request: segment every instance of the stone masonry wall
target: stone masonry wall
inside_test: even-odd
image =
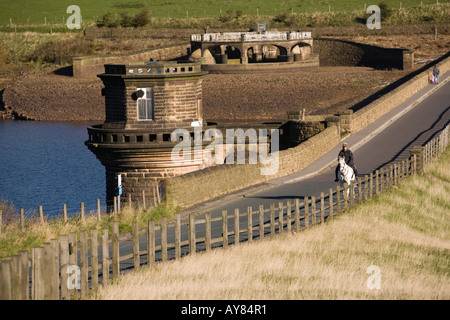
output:
[[[239,164],[228,165],[226,164],[207,168],[180,176],[170,178],[166,180],[166,199],[168,203],[184,207],[188,207],[207,200],[226,194],[272,179],[288,175],[303,169],[309,165],[314,161],[337,145],[340,141],[339,127],[333,124],[318,134],[299,145],[295,147],[285,150],[279,152],[279,169],[277,173],[273,175],[262,175],[260,170],[263,166],[260,163],[256,164]]]
[[[429,84],[429,78],[432,73],[433,66],[417,75],[407,82],[401,85],[397,88],[384,95],[370,104],[347,117],[345,123],[341,123],[341,127],[347,131],[354,133],[359,131],[367,126],[371,123],[403,102],[415,93]],[[450,56],[444,60],[437,64],[441,75],[450,70]]]
[[[187,55],[190,49],[190,42],[173,45],[165,46],[157,48],[142,50],[129,53],[94,56],[78,57],[73,58],[73,77],[92,77],[104,72],[104,64],[110,64],[149,61],[152,59],[156,61],[169,60]]]
[[[372,103],[354,113],[350,110],[341,114],[339,125],[330,125],[324,130],[295,147],[279,152],[279,170],[275,175],[265,176],[260,173],[261,164],[253,165],[249,164],[237,165],[222,165],[208,168],[184,175],[171,178],[166,180],[166,198],[169,203],[186,207],[260,183],[275,178],[288,175],[303,169],[340,143],[340,129],[354,133],[362,129],[404,101],[416,92],[429,84],[428,79],[432,71],[431,67]],[[438,64],[442,75],[450,70],[450,55]]]
[[[346,40],[322,38],[315,38],[313,47],[314,53],[319,55],[320,62],[320,66],[366,66],[378,69],[393,68],[401,70],[405,69],[410,70],[413,66],[412,61],[413,53],[407,49],[385,48]]]

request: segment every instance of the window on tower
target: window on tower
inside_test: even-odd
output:
[[[143,92],[143,96],[137,99],[138,116],[138,120],[143,121],[154,120],[154,109],[153,88],[151,87],[147,88],[137,88],[137,89],[142,91]]]

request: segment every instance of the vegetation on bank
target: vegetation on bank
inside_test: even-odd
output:
[[[412,176],[393,188],[323,224],[298,233],[285,234],[275,238],[234,246],[159,264],[153,267],[130,272],[114,284],[100,289],[93,299],[184,299],[188,300],[207,299],[227,300],[304,299],[433,299],[449,300],[450,296],[450,232],[450,166],[450,146],[434,164],[427,168],[425,176]]]
[[[96,214],[86,215],[83,221],[79,215],[73,217],[69,217],[66,223],[63,219],[49,219],[44,217],[44,223],[41,224],[38,217],[26,220],[24,229],[19,223],[20,214],[8,200],[4,200],[0,202],[0,209],[3,213],[2,218],[3,222],[2,231],[0,234],[0,259],[8,257],[15,254],[21,250],[26,250],[30,251],[34,247],[38,247],[52,239],[57,239],[61,235],[65,235],[74,232],[78,233],[82,230],[98,230],[107,229],[111,232],[111,222],[119,221],[119,232],[131,232],[133,222],[138,222],[139,227],[145,227],[148,220],[158,221],[163,217],[171,218],[179,209],[162,204],[155,208],[142,209],[144,208],[130,209],[127,205],[122,209],[119,215],[102,213],[100,221]]]
[[[301,3],[294,9],[283,3],[278,9],[263,2],[258,10],[259,15],[251,14],[243,2],[237,1],[225,5],[220,15],[214,15],[209,4],[203,2],[205,15],[199,16],[180,17],[160,15],[155,8],[156,4],[149,7],[138,1],[101,6],[96,8],[97,2],[79,3],[83,11],[95,8],[98,15],[92,18],[84,13],[82,27],[157,28],[206,28],[247,29],[255,28],[257,21],[267,21],[269,28],[336,27],[365,25],[368,15],[359,3],[348,1],[328,1],[325,9],[319,3]],[[169,39],[148,39],[137,41],[123,39],[116,41],[109,39],[87,39],[81,30],[67,28],[64,23],[49,19],[44,23],[8,23],[16,20],[8,20],[5,15],[15,10],[14,5],[20,4],[19,0],[2,12],[0,4],[0,68],[0,76],[12,68],[14,72],[21,67],[41,68],[52,65],[61,66],[71,65],[73,57],[116,52],[123,52],[164,45],[168,44]],[[403,1],[403,8],[397,7],[396,1],[386,1],[379,3],[382,13],[382,25],[443,24],[450,24],[450,3],[439,3],[423,1],[422,5],[417,1]],[[29,9],[32,4],[27,4],[24,9]],[[117,10],[105,12],[108,8]],[[218,10],[216,4],[213,10]],[[184,7],[180,3],[178,8]]]
[[[155,5],[129,6],[110,6],[94,7],[98,2],[90,2],[84,5],[79,4],[82,14],[82,29],[88,27],[118,27],[181,28],[250,28],[255,27],[257,21],[266,21],[270,27],[275,28],[290,27],[294,28],[307,27],[332,27],[365,25],[369,14],[365,11],[368,4],[352,1],[327,1],[326,6],[321,2],[311,2],[300,4],[296,7],[292,5],[282,4],[277,7],[272,1],[264,1],[258,8],[253,3],[249,8],[247,1],[236,1],[224,6],[196,3],[196,10],[180,9],[187,5],[184,1],[179,3],[174,12],[179,14],[170,14],[171,11],[158,11]],[[387,25],[425,24],[435,24],[450,23],[449,12],[450,5],[449,1],[435,1],[403,0],[401,6],[398,1],[386,0],[380,3],[382,24]],[[70,14],[65,14],[65,8],[61,8],[62,19],[53,19],[37,22],[35,17],[34,21],[6,17],[12,11],[2,11],[0,6],[0,31],[12,32],[31,31],[46,33],[53,32],[66,32],[77,33],[81,30],[66,28],[64,18],[68,18]],[[88,15],[83,12],[95,9],[95,15]],[[177,0],[169,3],[176,5]]]

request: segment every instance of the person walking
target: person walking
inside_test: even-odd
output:
[[[439,83],[439,76],[440,72],[439,68],[435,65],[433,69],[434,83],[437,84]]]
[[[348,143],[344,142],[342,146],[342,150],[339,152],[338,157],[344,157],[346,164],[350,166],[354,171],[355,177],[358,175],[356,166],[354,162],[354,157],[352,151],[348,148]],[[338,164],[335,170],[335,182],[339,182],[338,181],[339,164]]]

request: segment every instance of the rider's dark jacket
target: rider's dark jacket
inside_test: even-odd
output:
[[[345,159],[346,164],[352,167],[354,167],[354,159],[352,151],[351,152],[348,148],[347,150],[342,149],[339,153],[338,157],[344,157]]]

